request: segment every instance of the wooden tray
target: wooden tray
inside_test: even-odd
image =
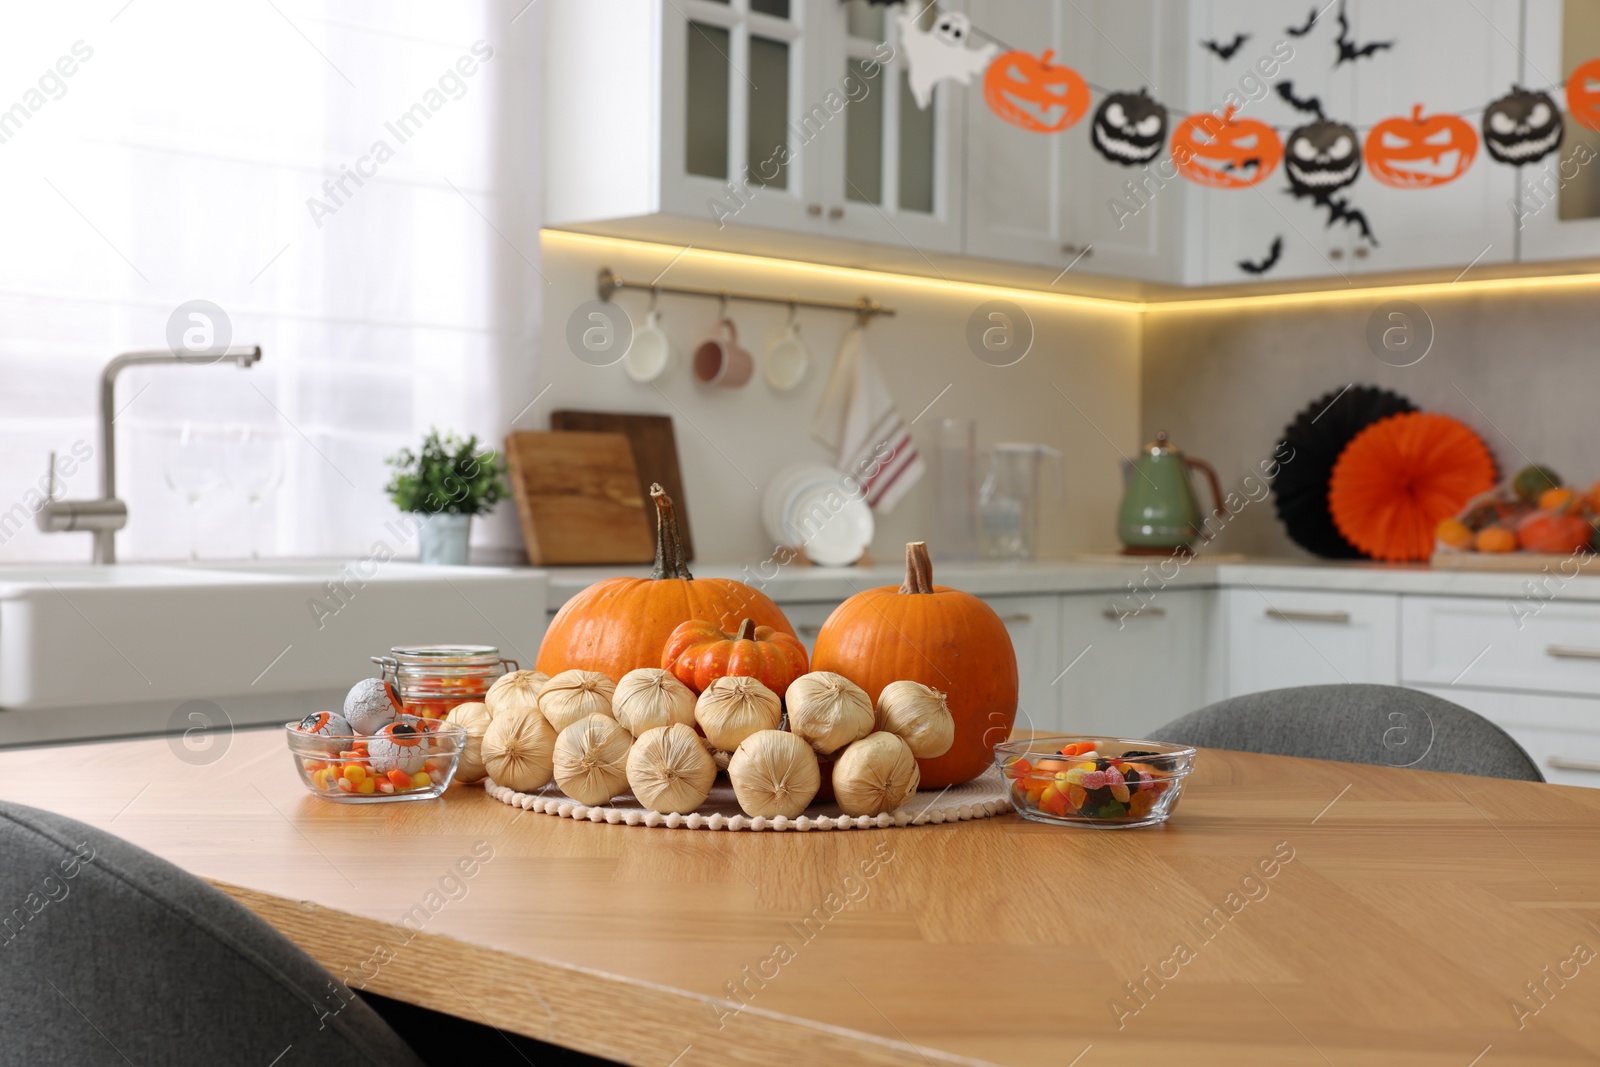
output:
[[[1572,575],[1586,570],[1593,566],[1597,557],[1592,553],[1585,558],[1579,554],[1549,554],[1517,551],[1506,553],[1460,552],[1435,552],[1430,562],[1432,569],[1470,571],[1524,573],[1539,573],[1548,569],[1554,573]]]

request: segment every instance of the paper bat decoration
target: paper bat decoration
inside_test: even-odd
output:
[[[1338,54],[1335,66],[1363,58],[1369,58],[1378,52],[1392,48],[1395,42],[1391,41],[1376,41],[1358,46],[1349,38],[1349,24],[1343,0],[1341,2],[1338,17],[1340,33],[1336,43]]]
[[[985,70],[999,49],[992,41],[976,49],[966,46],[973,30],[968,16],[957,12],[941,13],[930,32],[917,27],[915,18],[902,7],[897,16],[900,32],[900,44],[906,61],[909,86],[919,108],[925,110],[931,105],[935,82],[948,79],[965,85],[976,75]]]
[[[1343,222],[1357,227],[1362,235],[1374,248],[1380,245],[1373,234],[1364,212],[1352,206],[1349,201],[1330,192],[1316,192],[1292,185],[1287,191],[1297,199],[1308,199],[1328,212],[1326,228],[1330,228],[1337,223]]]
[[[1275,90],[1278,94],[1289,106],[1302,113],[1316,114],[1320,118],[1325,118],[1320,98],[1312,96],[1302,98],[1295,95],[1293,80],[1285,80],[1275,85]]]
[[[1213,40],[1201,40],[1201,46],[1225,61],[1231,59],[1251,36],[1246,33],[1238,33],[1229,44],[1223,44]]]
[[[1281,258],[1284,245],[1284,239],[1280,234],[1272,243],[1266,257],[1260,261],[1240,260],[1237,265],[1241,271],[1254,275],[1261,275],[1275,267]]]
[[[1302,37],[1309,33],[1319,19],[1321,11],[1317,8],[1313,7],[1306,22],[1301,27],[1288,27],[1285,32],[1292,37]]]

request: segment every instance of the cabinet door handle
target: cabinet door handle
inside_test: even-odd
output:
[[[1546,762],[1549,767],[1556,769],[1600,773],[1600,762],[1593,762],[1568,759],[1563,757],[1549,757]]]
[[[1546,647],[1546,654],[1554,658],[1596,660],[1600,660],[1600,648],[1590,648],[1556,645],[1551,645]]]
[[[807,205],[806,212],[809,216],[821,216],[823,209],[821,203],[812,203]]]
[[[1161,607],[1149,607],[1130,611],[1122,612],[1109,608],[1102,612],[1103,617],[1109,620],[1119,622],[1124,619],[1129,618],[1154,617],[1164,617],[1167,613],[1166,609]]]
[[[1030,614],[1022,613],[1002,616],[1000,620],[1004,625],[1026,625],[1033,623],[1033,618]]]
[[[834,206],[829,208],[828,213],[828,218],[835,220],[842,218],[845,213],[844,209],[839,206]]]
[[[1265,612],[1265,617],[1279,621],[1339,624],[1350,624],[1351,616],[1349,612],[1343,611],[1318,612],[1314,611],[1293,611],[1274,608],[1268,608]]]

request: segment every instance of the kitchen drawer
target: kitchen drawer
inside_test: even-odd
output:
[[[1226,622],[1228,694],[1233,695],[1295,686],[1347,683],[1397,684],[1398,676],[1398,596],[1340,592],[1309,592],[1250,587],[1226,589],[1223,594]]]
[[[1541,694],[1501,692],[1450,687],[1417,687],[1483,715],[1507,731],[1532,757],[1548,781],[1557,784],[1600,787],[1600,699]]]
[[[1204,628],[1209,593],[1198,590],[1163,590],[1136,615],[1127,613],[1125,603],[1112,601],[1103,595],[1071,595],[1063,597],[1060,665],[1052,672],[1059,695],[1064,732],[1135,738],[1149,737],[1158,727],[1204,704]]]
[[[1401,676],[1407,685],[1446,685],[1600,696],[1600,604],[1546,602],[1535,615],[1527,608],[1539,608],[1538,603],[1496,599],[1404,597],[1401,609],[1403,645]]]

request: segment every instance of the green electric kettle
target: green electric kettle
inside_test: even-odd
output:
[[[1208,463],[1185,455],[1169,444],[1167,434],[1163,431],[1158,433],[1154,442],[1145,446],[1134,461],[1124,463],[1125,491],[1118,518],[1117,531],[1126,554],[1167,554],[1191,549],[1197,540],[1211,536],[1203,527],[1204,518],[1189,479],[1189,468],[1199,469],[1207,478],[1218,517],[1226,517],[1219,480],[1214,468]]]

